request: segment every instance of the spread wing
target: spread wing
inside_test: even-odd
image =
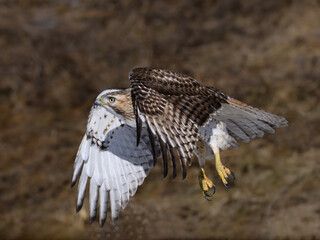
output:
[[[75,160],[73,177],[72,178],[72,186],[74,186],[79,175],[77,206],[77,212],[81,209],[84,200],[86,187],[89,178],[89,197],[90,219],[92,221],[96,218],[97,212],[98,200],[100,207],[100,225],[102,226],[106,220],[108,205],[110,205],[112,222],[116,222],[121,208],[125,208],[129,200],[130,196],[134,195],[139,185],[141,185],[150,170],[153,166],[153,158],[148,136],[144,130],[142,134],[139,146],[136,146],[136,129],[124,124],[114,115],[110,113],[102,106],[94,105],[91,110],[88,121],[86,133],[82,140]]]
[[[172,149],[176,149],[178,152],[184,179],[186,176],[185,166],[187,162],[191,164],[192,151],[198,138],[198,128],[207,122],[211,114],[221,107],[221,103],[225,102],[226,96],[212,88],[207,87],[201,84],[191,77],[166,70],[147,68],[136,68],[131,71],[129,76],[131,87],[132,100],[137,122],[137,144],[139,144],[140,136],[140,132],[144,123],[147,127],[151,141],[152,142],[154,138],[158,138],[160,145],[165,166],[168,148],[173,158]]]
[[[225,103],[222,103],[221,109],[214,114],[213,118],[217,120],[223,121],[226,125],[229,134],[238,140],[245,142],[247,142],[256,137],[262,137],[264,134],[264,132],[270,133],[274,133],[274,128],[287,126],[287,120],[283,117],[263,111],[236,100],[228,97]]]

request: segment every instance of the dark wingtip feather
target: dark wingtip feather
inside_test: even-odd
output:
[[[164,170],[163,175],[164,173],[163,177],[165,178],[167,176],[168,172],[168,168],[167,153],[167,149],[165,144],[159,135],[158,136],[158,140],[160,144],[160,146],[163,162],[163,172]]]
[[[77,213],[81,210],[82,206],[82,203],[81,205],[77,205],[76,207],[76,211]]]
[[[71,188],[73,188],[75,186],[76,182],[77,181],[72,181],[70,187]]]
[[[188,156],[187,159],[187,160],[189,167],[192,165],[191,159],[192,158]]]
[[[103,227],[105,223],[106,219],[107,218],[102,218],[104,219],[100,219],[99,223],[100,227]]]
[[[155,140],[151,130],[148,124],[147,125],[147,129],[151,145],[153,157],[154,162],[154,166],[155,166],[157,162],[156,153],[155,144]]]
[[[182,174],[182,180],[184,180],[185,179],[187,174],[186,171],[186,167],[187,159],[184,157],[182,157],[183,153],[182,155],[182,150],[178,148],[178,153],[181,166]]]
[[[175,179],[177,175],[176,171],[173,171],[172,179]]]
[[[186,178],[187,174],[185,165],[182,165],[182,180],[184,180]]]
[[[142,122],[140,118],[138,117],[140,116],[136,116],[136,119],[137,133],[136,146],[138,147],[140,142],[141,134],[142,126]]]
[[[176,168],[176,159],[174,153],[174,152],[171,146],[169,146],[169,147],[171,158],[173,170],[173,171],[172,175],[173,174],[172,178],[175,179],[177,175]]]
[[[92,216],[90,218],[90,224],[91,224],[95,221],[96,217],[96,215]]]
[[[166,177],[168,173],[168,166],[166,161],[163,161],[164,166],[163,167],[164,169],[163,178],[167,178]]]
[[[185,159],[181,159],[181,163],[182,175],[182,180],[184,180],[185,179],[187,174],[185,162]]]

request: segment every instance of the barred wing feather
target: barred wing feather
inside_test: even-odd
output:
[[[137,125],[137,144],[140,140],[139,133],[144,123],[149,130],[150,139],[157,138],[160,144],[164,165],[167,166],[166,157],[168,150],[173,160],[172,149],[176,149],[179,156],[180,163],[182,168],[182,177],[186,178],[186,164],[191,165],[191,158],[199,136],[198,129],[206,123],[210,118],[211,114],[220,108],[222,102],[225,102],[225,95],[211,88],[205,86],[189,76],[162,69],[146,68],[136,68],[131,71],[129,75],[131,90],[132,101],[135,113]],[[164,176],[166,176],[167,172],[165,167]]]

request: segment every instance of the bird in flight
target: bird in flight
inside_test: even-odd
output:
[[[187,176],[186,165],[190,166],[193,155],[197,157],[199,164],[199,181],[202,192],[205,198],[211,197],[215,190],[215,184],[205,175],[204,165],[206,161],[214,159],[217,172],[223,183],[227,188],[235,178],[233,172],[223,165],[220,158],[220,151],[232,147],[237,148],[237,141],[247,142],[256,137],[262,137],[265,132],[274,134],[274,128],[287,126],[287,119],[250,106],[226,95],[215,88],[203,85],[194,79],[186,75],[162,69],[150,68],[135,68],[129,74],[130,88],[124,89],[107,89],[100,93],[93,104],[89,115],[86,132],[83,138],[76,156],[71,186],[75,185],[79,176],[76,211],[80,211],[84,201],[86,186],[89,178],[89,213],[91,222],[95,220],[99,206],[100,227],[104,225],[107,215],[108,206],[110,207],[112,223],[116,223],[121,208],[125,208],[129,200],[135,193],[151,169],[156,164],[157,158],[162,158],[164,177],[168,175],[168,162],[171,161],[173,178],[176,178],[177,161],[180,165],[183,180]]]

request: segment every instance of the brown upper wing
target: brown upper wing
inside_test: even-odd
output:
[[[213,88],[202,85],[194,79],[188,76],[167,70],[150,68],[135,68],[130,72],[129,77],[131,86],[132,100],[137,122],[137,144],[139,144],[142,122],[146,123],[152,145],[155,146],[155,137],[159,141],[164,162],[164,176],[167,172],[167,152],[169,151],[173,160],[174,158],[173,149],[177,150],[182,168],[183,178],[187,177],[185,166],[187,162],[191,165],[192,152],[198,138],[198,128],[206,123],[212,113],[221,108],[221,104],[225,102],[227,97]]]

